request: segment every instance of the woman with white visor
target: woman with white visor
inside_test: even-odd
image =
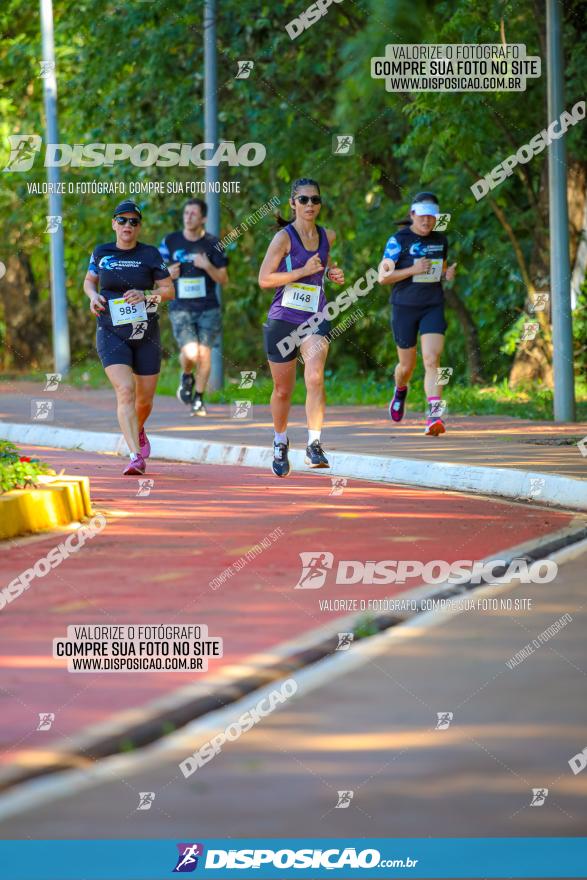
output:
[[[433,231],[440,210],[437,197],[428,191],[416,195],[411,206],[409,218],[398,222],[403,228],[388,239],[379,269],[379,283],[393,285],[390,301],[392,305],[392,327],[398,355],[398,363],[395,369],[395,392],[389,408],[390,416],[395,423],[403,419],[409,381],[417,363],[417,338],[419,332],[425,372],[425,391],[427,398],[427,418],[425,435],[436,436],[445,432],[441,388],[438,384],[438,370],[444,345],[444,336],[447,326],[444,314],[444,295],[441,279],[451,280],[455,277],[456,263],[447,268],[448,241],[444,234]]]

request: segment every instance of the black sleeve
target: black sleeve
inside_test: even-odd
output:
[[[151,266],[154,280],[161,280],[170,276],[169,271],[161,254],[156,247],[152,247],[152,259]]]
[[[211,244],[211,246],[208,250],[208,257],[213,265],[217,268],[228,267],[229,261],[221,244],[219,239],[215,239]]]

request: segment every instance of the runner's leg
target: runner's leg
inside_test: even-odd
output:
[[[134,375],[135,384],[135,406],[138,424],[138,430],[141,431],[153,408],[153,401],[159,376],[159,374],[151,375]]]
[[[325,409],[324,368],[328,352],[329,344],[323,336],[315,334],[304,339],[300,347],[302,356],[304,360],[304,376],[306,387],[306,410],[308,430],[319,434],[323,425]]]
[[[271,411],[273,420],[275,434],[283,434],[287,432],[288,417],[291,404],[291,399],[295,385],[296,377],[296,359],[283,363],[268,361],[273,381],[273,391],[271,397]]]
[[[440,399],[441,393],[441,387],[437,383],[437,373],[444,345],[444,335],[439,333],[427,333],[421,336],[421,342],[422,356],[425,369],[425,378],[424,385],[426,394],[428,398],[435,397]]]
[[[117,399],[117,414],[120,427],[131,453],[135,455],[140,453],[138,434],[139,432],[137,414],[135,407],[135,378],[131,367],[124,364],[114,364],[104,369],[115,391]]]
[[[201,395],[205,392],[211,371],[211,348],[200,343],[197,348],[197,353],[196,392]]]
[[[394,376],[396,388],[402,388],[407,386],[415,368],[417,360],[417,349],[415,346],[412,348],[397,348],[398,359],[398,363],[395,368]]]

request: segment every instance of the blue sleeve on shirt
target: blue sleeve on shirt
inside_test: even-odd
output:
[[[395,263],[397,260],[397,258],[401,252],[401,244],[397,240],[395,236],[391,236],[388,241],[385,247],[383,258],[392,259]]]
[[[88,267],[88,271],[96,275],[100,275],[96,261],[94,252],[92,252],[89,263]]]

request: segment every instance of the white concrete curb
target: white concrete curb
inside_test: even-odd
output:
[[[328,451],[330,468],[322,474],[379,482],[473,493],[577,510],[587,510],[587,480],[511,468],[483,467],[426,460],[418,460]],[[210,464],[235,465],[270,469],[272,457],[271,448],[182,439],[149,434],[154,458]],[[21,444],[38,445],[103,453],[126,454],[126,444],[119,434],[76,430],[48,425],[0,423],[0,438]],[[302,450],[292,450],[289,457],[293,468],[307,471]]]

